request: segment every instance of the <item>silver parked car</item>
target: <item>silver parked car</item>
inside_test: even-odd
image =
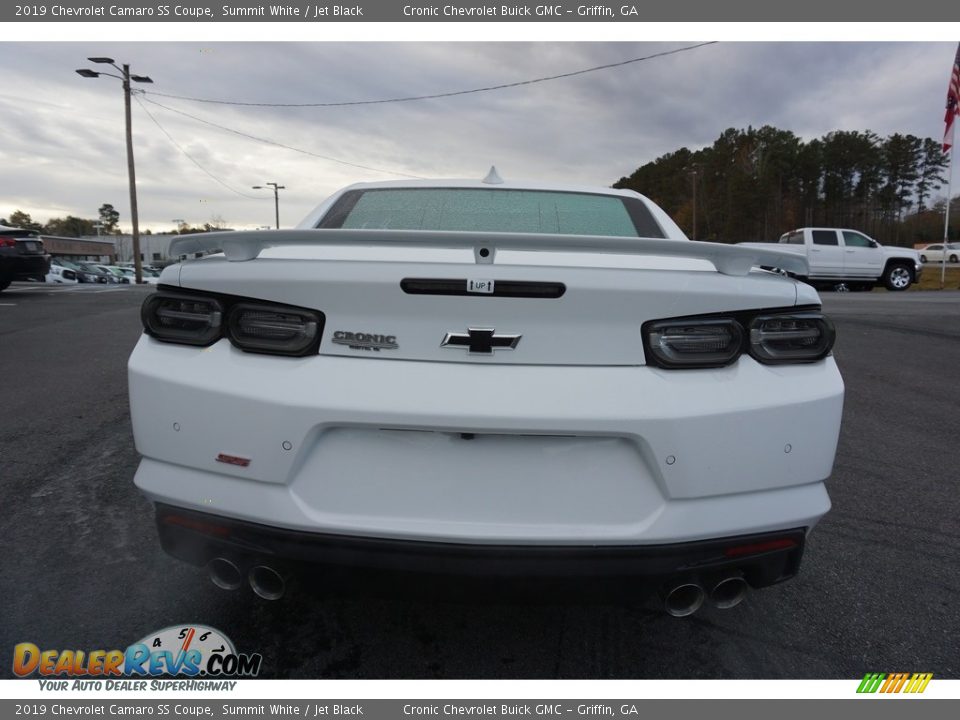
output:
[[[935,243],[927,246],[919,250],[921,262],[935,262],[939,263],[943,261],[944,257],[944,243]],[[946,248],[947,262],[956,263],[960,260],[960,243],[947,243]]]

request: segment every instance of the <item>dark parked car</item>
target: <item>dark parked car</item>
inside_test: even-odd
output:
[[[96,277],[96,282],[111,284],[116,284],[120,282],[119,278],[113,273],[107,271],[97,264],[89,261],[73,261],[73,263],[89,274]]]
[[[87,267],[79,262],[54,257],[51,264],[72,270],[76,273],[79,283],[99,283],[103,284],[111,282],[108,274],[96,269],[91,266]]]
[[[13,280],[36,280],[44,282],[50,266],[50,257],[46,252],[38,231],[0,226],[0,291],[8,287]]]

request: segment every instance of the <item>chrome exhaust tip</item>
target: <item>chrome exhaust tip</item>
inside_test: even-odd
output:
[[[277,600],[284,596],[286,583],[283,575],[273,568],[263,565],[256,565],[249,572],[248,578],[250,586],[256,595],[266,600]]]
[[[671,587],[664,593],[664,606],[667,613],[675,617],[684,617],[694,614],[703,604],[706,594],[702,586],[695,583],[683,583]]]
[[[218,557],[213,559],[208,563],[207,567],[209,578],[213,584],[222,589],[227,590],[236,590],[240,588],[242,584],[243,576],[239,567],[232,561],[223,557]]]
[[[723,579],[718,582],[711,591],[710,598],[713,605],[720,609],[729,609],[734,607],[740,603],[745,597],[748,589],[748,585],[742,576],[734,575]]]

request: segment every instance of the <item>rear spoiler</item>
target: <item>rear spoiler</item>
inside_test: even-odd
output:
[[[678,257],[703,259],[711,262],[721,274],[739,276],[746,275],[752,267],[777,268],[800,275],[809,273],[805,256],[782,251],[696,241],[581,235],[352,229],[294,229],[288,230],[215,232],[178,237],[171,242],[169,254],[175,257],[183,254],[222,252],[230,262],[252,261],[266,248],[285,246],[382,246],[472,249],[477,264],[493,264],[497,250],[572,252]]]

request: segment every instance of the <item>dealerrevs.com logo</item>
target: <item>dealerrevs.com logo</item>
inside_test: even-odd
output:
[[[260,672],[262,655],[238,653],[230,639],[220,631],[207,626],[193,624],[168,627],[147,636],[123,650],[40,649],[36,644],[25,642],[15,645],[13,657],[13,672],[19,678],[35,675],[42,677],[90,678],[183,677],[256,677]]]

